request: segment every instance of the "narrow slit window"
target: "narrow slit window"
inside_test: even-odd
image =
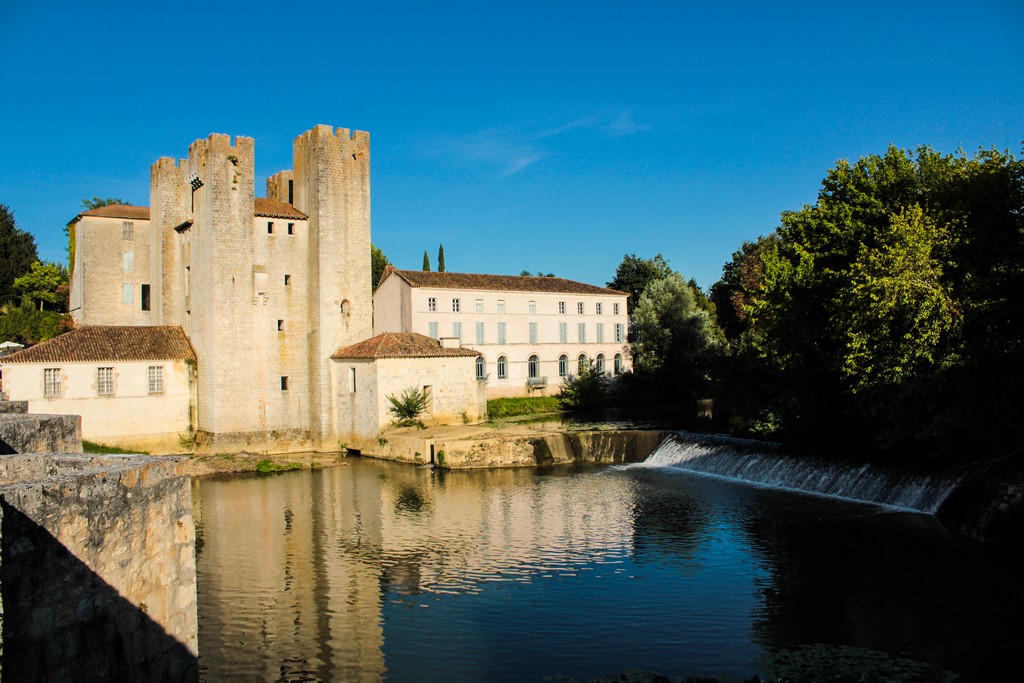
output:
[[[273,234],[274,230],[274,222],[272,221],[268,221],[267,224],[267,233],[269,234]]]

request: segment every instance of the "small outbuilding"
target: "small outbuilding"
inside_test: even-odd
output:
[[[388,332],[337,350],[331,357],[336,400],[337,432],[353,439],[348,445],[355,448],[372,448],[382,430],[388,427],[394,418],[390,411],[389,396],[399,397],[408,390],[422,391],[426,399],[426,410],[421,419],[426,424],[458,424],[486,419],[486,383],[476,379],[476,361],[480,353],[460,347],[457,339],[436,340],[422,334]]]
[[[181,328],[170,326],[96,326],[82,327],[2,358],[3,391],[11,401],[28,401],[29,413],[82,415],[82,438],[93,441],[154,452],[175,452],[179,450],[179,437],[190,434],[194,428],[195,354]]]

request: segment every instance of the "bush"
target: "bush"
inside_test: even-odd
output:
[[[389,412],[396,418],[394,422],[395,426],[423,426],[418,417],[426,411],[426,396],[424,392],[414,387],[409,387],[397,398],[392,395],[386,396],[391,405]]]
[[[594,362],[590,361],[581,370],[577,376],[570,375],[565,378],[558,398],[563,407],[570,409],[588,409],[599,408],[605,404],[607,395],[608,377],[604,372],[598,370]]]

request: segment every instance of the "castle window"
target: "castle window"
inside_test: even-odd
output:
[[[618,303],[614,303],[613,306],[613,314],[615,315],[619,315],[620,309],[620,304]]]
[[[460,299],[458,298],[453,298],[452,301],[452,311],[455,312],[460,312]]]
[[[498,379],[507,379],[507,364],[508,362],[506,357],[503,355],[498,357],[497,362],[497,373]]]
[[[598,316],[602,314],[602,303],[596,303],[595,306],[595,312]]]
[[[284,274],[284,283],[285,287],[290,285],[291,278],[290,274]]]
[[[484,358],[478,355],[475,361],[475,365],[476,379],[481,380],[486,379],[486,364]]]
[[[97,370],[97,395],[111,395],[114,393],[113,378],[113,367],[99,367]]]
[[[158,394],[164,392],[164,379],[163,366],[148,366],[148,394]]]
[[[349,367],[349,393],[356,393],[357,384],[356,383],[356,367]]]
[[[134,300],[133,291],[133,285],[130,283],[124,283],[122,286],[122,304],[133,304]]]
[[[289,235],[293,235],[295,234],[294,229],[294,223],[289,222],[288,224],[287,222],[287,234]]]
[[[280,331],[284,331],[284,320],[278,318],[277,323],[277,330]]]
[[[280,388],[283,392],[288,390],[288,376],[280,376]]]
[[[529,379],[535,379],[539,378],[539,357],[536,355],[531,355],[528,360],[528,375]]]
[[[563,377],[567,376],[568,372],[568,359],[567,355],[563,354],[558,359],[559,376]]]
[[[44,388],[44,396],[48,398],[53,398],[60,397],[62,392],[62,386],[60,372],[60,368],[47,368],[43,370]]]
[[[604,374],[605,369],[605,356],[602,354],[598,354],[596,361],[596,366],[598,373]]]
[[[615,354],[614,359],[614,375],[621,375],[623,371],[623,359],[621,354]]]
[[[582,302],[578,302],[577,306],[577,310],[579,315],[583,315],[584,313],[584,303]]]
[[[351,304],[348,299],[344,299],[341,303],[340,307],[342,315],[346,316],[350,315],[351,311]]]
[[[562,301],[558,301],[558,313],[563,316],[566,312],[566,302]]]
[[[123,272],[134,272],[134,251],[123,251]]]
[[[122,239],[125,241],[133,241],[134,237],[134,232],[133,228],[134,226],[133,221],[122,221]]]
[[[142,284],[140,287],[140,295],[141,311],[151,311],[150,290],[150,284]]]
[[[436,312],[436,308],[437,304],[435,297],[428,297],[428,312]]]
[[[620,323],[615,323],[615,342],[624,342],[624,325]]]
[[[453,337],[461,340],[461,322],[453,322],[452,327],[452,333]]]
[[[274,230],[274,222],[272,221],[268,221],[267,224],[267,233],[269,234],[273,234]]]

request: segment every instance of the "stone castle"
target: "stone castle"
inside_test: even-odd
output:
[[[71,223],[72,244],[71,311],[79,330],[5,358],[5,388],[12,398],[29,399],[32,411],[81,413],[84,437],[131,442],[130,434],[90,434],[90,426],[123,409],[125,421],[165,422],[163,427],[138,428],[152,441],[191,432],[203,450],[334,450],[342,444],[371,443],[390,421],[386,397],[423,384],[432,396],[428,422],[485,415],[485,395],[473,376],[474,352],[407,334],[386,362],[356,345],[372,336],[370,241],[370,150],[368,133],[319,125],[294,139],[293,168],[267,178],[265,198],[254,195],[254,139],[215,134],[190,144],[187,159],[160,158],[152,165],[150,207],[107,206],[79,214]],[[158,335],[180,328],[195,354],[161,350]],[[149,356],[122,348],[125,328],[147,328],[154,341],[132,341],[134,347],[148,347]],[[73,338],[88,331],[88,344]],[[150,418],[138,415],[152,405]],[[130,386],[141,387],[129,400]]]

